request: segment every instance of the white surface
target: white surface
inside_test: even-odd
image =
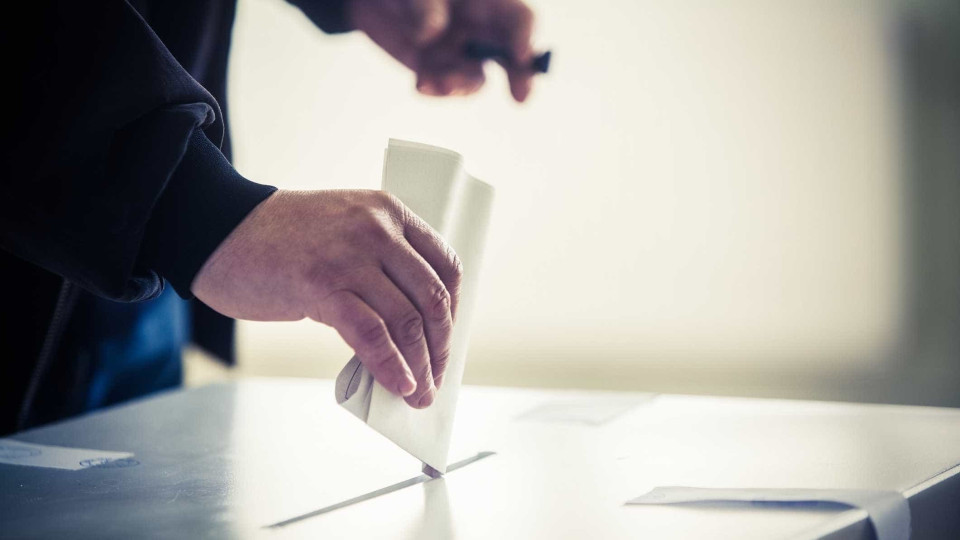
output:
[[[478,280],[483,258],[483,251],[493,199],[493,188],[466,173],[461,156],[449,150],[405,141],[391,140],[384,157],[383,176],[383,189],[399,198],[406,206],[437,231],[457,253],[463,266],[456,320],[454,325],[448,362],[442,385],[438,390],[433,404],[427,409],[415,409],[374,380],[366,369],[351,361],[338,377],[338,381],[359,377],[359,391],[345,400],[339,394],[336,399],[359,418],[402,448],[441,473],[446,471],[450,443],[460,388],[465,366],[470,327],[478,290]]]
[[[547,403],[598,401],[644,395],[632,394],[463,387],[450,456],[454,461],[488,449],[498,454],[449,474],[445,478],[332,512],[273,532],[281,538],[361,536],[365,538],[724,538],[737,539],[806,538],[842,529],[858,538],[869,538],[868,528],[853,528],[867,516],[860,510],[839,511],[827,508],[706,508],[624,505],[626,501],[657,486],[690,485],[717,488],[772,488],[884,490],[906,491],[960,463],[960,411],[947,409],[662,395],[638,405],[600,426],[519,419],[522,413]],[[250,524],[261,526],[314,510],[406,479],[418,473],[418,463],[398,455],[388,442],[326,412],[330,406],[316,405],[315,419],[290,418],[288,431],[331,434],[301,452],[316,465],[271,479],[251,468],[237,468],[245,483],[261,486],[254,500],[272,500],[252,511]],[[246,404],[249,444],[275,440],[273,427],[256,434],[253,427],[267,424],[248,415],[277,416],[269,410],[314,405],[331,387],[320,382],[276,382],[241,385],[240,400]],[[282,397],[286,403],[265,410],[258,404]]]
[[[0,536],[92,539],[140,537],[147,531],[157,538],[219,538],[560,539],[673,538],[748,539],[809,538],[831,534],[831,539],[872,537],[864,510],[663,506],[627,506],[624,502],[657,486],[694,485],[715,488],[766,488],[896,490],[909,495],[915,539],[960,537],[960,474],[960,410],[660,395],[598,426],[521,420],[518,415],[545,403],[604,400],[626,394],[462,387],[450,460],[459,461],[483,450],[498,453],[433,480],[276,529],[263,528],[418,476],[421,464],[330,400],[332,381],[274,380],[247,381],[170,393],[16,435],[20,439],[44,445],[125,448],[137,454],[137,466],[70,471],[0,465]]]
[[[540,422],[553,422],[579,424],[594,426],[605,424],[636,406],[656,397],[656,394],[634,394],[636,395],[606,397],[596,396],[580,399],[550,401],[537,406],[519,415],[517,419]]]
[[[910,536],[910,508],[904,496],[899,491],[828,489],[830,490],[804,489],[710,489],[676,486],[663,486],[631,500],[626,504],[637,505],[659,505],[716,503],[753,505],[759,503],[769,506],[779,504],[794,506],[799,504],[814,507],[824,503],[838,504],[865,510],[877,534],[877,540],[908,540]]]
[[[0,440],[0,463],[20,466],[52,468],[70,470],[79,470],[95,466],[99,466],[115,460],[134,457],[132,453],[76,448],[35,444],[7,438]]]

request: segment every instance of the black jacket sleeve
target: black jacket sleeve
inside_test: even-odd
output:
[[[252,209],[272,193],[276,188],[251,182],[236,172],[220,151],[200,129],[196,129],[188,140],[187,147],[179,164],[158,201],[147,224],[138,262],[159,273],[171,284],[180,296],[187,298],[191,296],[190,285],[207,258]]]
[[[217,246],[210,233],[186,248],[182,264],[161,263],[159,254],[174,256],[177,251],[169,248],[181,232],[171,226],[170,213],[177,212],[199,230],[201,213],[211,221],[220,239],[273,188],[251,186],[228,167],[202,168],[224,135],[217,102],[180,66],[136,11],[123,0],[55,1],[21,2],[19,11],[0,22],[6,80],[13,83],[9,117],[3,124],[2,156],[0,176],[0,248],[62,276],[99,295],[124,302],[154,297],[162,288],[161,272],[169,272],[181,294],[198,268],[196,261]],[[228,194],[210,207],[213,188]],[[141,253],[148,224],[154,241],[146,243],[149,253]]]
[[[347,16],[346,8],[347,0],[287,0],[292,4],[297,6],[315,25],[328,34],[334,34],[347,32],[353,30]]]

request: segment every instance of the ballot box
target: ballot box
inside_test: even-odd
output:
[[[606,392],[564,391],[465,386],[461,392],[447,475],[436,479],[420,474],[421,464],[335,404],[332,381],[297,379],[254,379],[165,393],[89,415],[12,435],[0,444],[0,538],[49,537],[80,538],[632,538],[873,538],[877,532],[870,509],[828,504],[729,504],[635,505],[626,503],[655,489],[671,486],[742,490],[796,489],[819,493],[859,491],[885,493],[905,501],[912,538],[960,538],[960,409]]]

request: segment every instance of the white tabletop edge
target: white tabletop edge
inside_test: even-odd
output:
[[[956,475],[960,474],[960,464],[957,464],[908,489],[903,492],[904,497],[908,499],[933,486],[939,484]]]
[[[810,529],[789,537],[790,540],[811,539],[817,539],[822,538],[828,535],[835,534],[859,523],[864,522],[869,519],[869,515],[866,510],[859,508],[854,508],[845,511],[833,518]]]
[[[869,516],[864,509],[854,508],[840,514],[834,518],[813,528],[792,537],[794,540],[814,538],[820,538],[837,532],[867,520]],[[945,470],[922,482],[904,491],[903,495],[907,500],[925,490],[941,483],[954,476],[960,475],[960,463]]]

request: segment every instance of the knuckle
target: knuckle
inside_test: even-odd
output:
[[[376,191],[380,199],[382,205],[386,207],[391,209],[396,210],[403,208],[403,205],[398,197],[393,194],[386,191]]]
[[[452,248],[448,248],[449,252],[450,261],[452,270],[451,269],[452,278],[455,282],[459,284],[463,276],[464,270],[462,262],[460,258]]]
[[[452,248],[448,246],[446,254],[448,262],[448,269],[445,275],[445,280],[450,288],[449,293],[456,297],[458,295],[464,274],[464,268],[461,259]]]
[[[373,218],[374,211],[369,204],[365,204],[361,201],[354,201],[343,209],[345,217],[353,224],[369,222]]]
[[[438,375],[444,371],[450,359],[450,349],[444,349],[441,351],[432,358],[435,373]]]
[[[400,318],[400,322],[397,331],[399,340],[405,345],[410,345],[418,342],[424,338],[424,328],[423,319],[418,312],[411,312]]]
[[[379,217],[376,210],[366,205],[354,205],[346,209],[347,223],[347,236],[352,244],[367,242],[371,240],[381,240],[386,239],[389,235],[383,223]]]
[[[449,318],[451,302],[450,295],[445,286],[441,283],[436,283],[432,288],[427,307],[427,311],[431,319],[435,321],[445,321]]]
[[[405,207],[398,197],[386,191],[374,191],[374,204],[379,208],[387,211],[390,216],[395,220],[401,220],[405,213]]]
[[[528,28],[532,26],[534,21],[535,16],[533,11],[530,7],[523,3],[519,3],[517,6],[517,10],[516,15],[518,23],[522,28]]]
[[[390,213],[391,219],[402,228],[412,225],[417,223],[419,219],[398,197],[390,193],[382,192],[384,195],[384,205]]]
[[[403,362],[396,351],[391,351],[388,353],[381,355],[369,366],[371,370],[382,373],[393,370],[395,366],[399,365]]]
[[[389,335],[383,323],[378,320],[365,320],[357,324],[357,335],[359,340],[365,345],[374,349],[381,349],[389,344]]]
[[[420,365],[412,366],[410,367],[417,381],[429,381],[432,376],[431,366],[429,362],[425,362]],[[418,384],[417,394],[421,395],[429,391],[429,384],[424,385]]]

